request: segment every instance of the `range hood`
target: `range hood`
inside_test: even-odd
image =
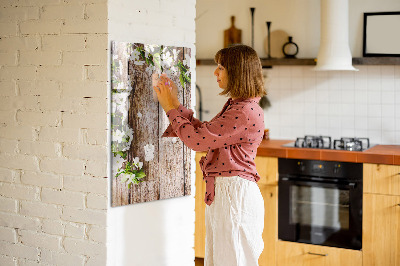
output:
[[[321,31],[320,46],[316,66],[313,70],[319,71],[342,70],[359,71],[352,66],[352,57],[349,46],[349,15],[348,0],[321,0]]]

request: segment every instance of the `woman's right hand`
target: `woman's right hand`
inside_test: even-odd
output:
[[[162,82],[168,82],[170,84],[171,88],[171,95],[173,103],[176,109],[177,108],[179,107],[180,103],[178,99],[178,89],[175,83],[169,78],[168,77],[166,73],[160,75],[160,80],[161,78]]]

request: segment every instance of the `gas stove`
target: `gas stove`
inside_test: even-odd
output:
[[[329,149],[351,151],[363,151],[370,148],[375,145],[370,145],[369,138],[359,138],[343,137],[332,141],[330,136],[317,136],[307,135],[303,137],[298,137],[295,142],[289,143],[282,146],[288,147],[305,148]]]

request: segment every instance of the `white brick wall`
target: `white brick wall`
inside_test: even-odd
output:
[[[107,43],[108,39],[107,18],[107,0],[1,0],[0,5],[0,201],[0,265],[106,265],[106,215],[108,198],[106,172],[107,151],[106,147],[107,131]]]

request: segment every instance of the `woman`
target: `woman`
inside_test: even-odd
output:
[[[218,94],[230,96],[223,108],[211,121],[202,122],[193,117],[193,111],[182,106],[177,99],[177,89],[175,84],[163,74],[160,78],[157,86],[153,87],[159,101],[171,123],[161,137],[178,137],[190,148],[196,151],[208,151],[206,156],[201,158],[200,165],[206,185],[205,203],[206,235],[205,265],[226,266],[235,266],[258,265],[258,259],[263,249],[262,233],[264,225],[264,204],[262,196],[256,182],[260,179],[254,161],[258,147],[263,139],[264,129],[264,117],[262,108],[258,104],[260,98],[266,94],[263,82],[262,70],[259,58],[253,49],[244,45],[236,45],[218,51],[215,56],[215,61],[218,65],[214,73],[217,78],[218,85],[223,91]]]

